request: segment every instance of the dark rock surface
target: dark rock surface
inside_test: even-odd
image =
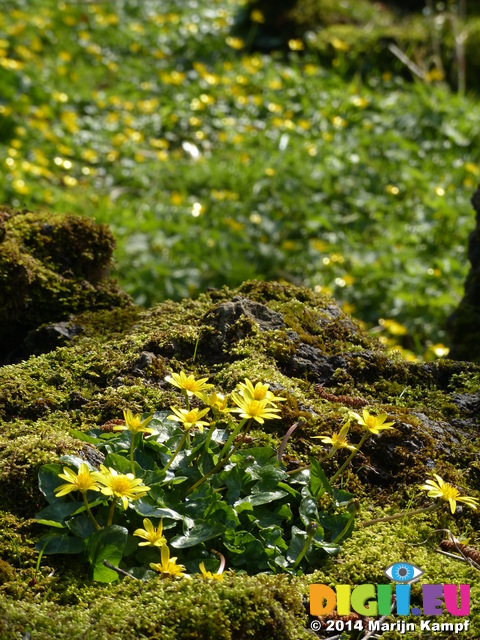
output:
[[[471,263],[471,267],[465,283],[465,294],[459,305],[458,309],[448,318],[447,327],[451,342],[449,357],[458,360],[480,361],[480,186],[472,197],[472,203],[476,213],[476,227],[469,237],[468,257]]]

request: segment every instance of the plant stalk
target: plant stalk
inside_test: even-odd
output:
[[[86,510],[89,517],[93,523],[97,531],[101,530],[101,528],[91,511],[89,504],[87,500],[85,492],[82,492],[82,495]]]

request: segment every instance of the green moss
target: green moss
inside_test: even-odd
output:
[[[215,640],[239,640],[262,637],[268,640],[298,640],[309,637],[303,629],[306,617],[301,594],[295,588],[296,582],[285,576],[233,577],[227,575],[223,583],[199,579],[183,580],[176,583],[155,579],[146,584],[130,581],[106,589],[97,586],[76,584],[68,586],[66,596],[74,600],[76,604],[58,603],[59,595],[54,590],[50,592],[50,600],[37,603],[34,593],[40,590],[40,583],[32,587],[32,593],[16,606],[12,599],[0,600],[0,634],[3,640],[14,639],[29,629],[38,640],[62,639],[66,637],[104,640],[114,637],[130,640],[141,638],[183,640],[206,637]],[[39,582],[47,579],[39,578]]]
[[[106,225],[97,225],[90,218],[12,211],[2,207],[0,214],[0,358],[9,359],[12,344],[17,346],[29,331],[42,324],[66,319],[70,313],[77,313],[85,309],[108,308],[129,304],[128,298],[108,277],[114,242],[113,236]]]
[[[106,587],[90,584],[84,566],[72,558],[44,557],[37,573],[34,543],[45,530],[28,519],[44,505],[37,484],[37,468],[67,452],[89,457],[88,447],[72,435],[71,429],[85,431],[121,416],[126,407],[138,412],[167,409],[181,397],[164,379],[167,372],[183,370],[204,376],[227,393],[246,378],[268,382],[287,399],[281,406],[281,418],[251,432],[251,445],[262,444],[278,447],[288,428],[300,418],[305,419],[288,440],[283,460],[293,469],[314,454],[320,458],[326,453],[315,436],[338,431],[351,409],[360,410],[359,399],[374,412],[386,411],[396,428],[370,440],[352,464],[342,486],[361,498],[364,518],[404,508],[430,468],[474,495],[480,488],[480,474],[474,465],[478,442],[478,428],[468,406],[458,402],[458,395],[478,393],[479,366],[446,361],[426,364],[410,363],[387,351],[326,297],[305,289],[274,283],[247,282],[236,290],[211,291],[197,299],[163,303],[148,311],[121,309],[85,312],[73,319],[86,328],[70,345],[0,370],[0,479],[2,483],[0,522],[0,555],[7,565],[0,567],[0,638],[19,638],[29,630],[35,638],[183,638],[305,638],[307,620],[302,599],[307,593],[307,581],[349,582],[380,581],[385,567],[396,559],[410,560],[427,571],[428,582],[474,582],[463,565],[435,554],[432,543],[414,548],[413,544],[426,538],[433,529],[449,527],[456,533],[478,530],[478,517],[466,510],[454,517],[414,518],[403,527],[397,523],[356,530],[337,559],[329,559],[309,578],[228,576],[223,585],[193,579],[175,583],[157,580],[143,584],[133,580]],[[283,318],[284,328],[263,330],[251,317],[240,315],[222,336],[222,326],[211,323],[211,311],[237,296],[258,303]],[[327,472],[334,472],[343,459],[341,455],[328,461]],[[360,428],[352,425],[351,436],[357,443],[361,436]],[[420,506],[426,498],[417,496]]]

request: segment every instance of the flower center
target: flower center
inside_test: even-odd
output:
[[[263,410],[263,406],[262,405],[259,401],[255,400],[254,400],[249,403],[249,404],[247,408],[247,413],[252,416],[257,416],[261,414]]]
[[[365,422],[369,428],[373,428],[377,426],[377,418],[374,416],[368,416]]]
[[[89,489],[94,483],[94,481],[89,473],[79,473],[77,477],[76,485],[79,491],[85,491]]]
[[[458,498],[459,494],[458,490],[454,487],[446,483],[445,483],[442,488],[442,496],[445,500],[456,499]]]
[[[189,377],[187,378],[186,378],[183,384],[183,386],[186,390],[190,391],[194,391],[197,389],[197,385],[196,381],[193,378]]]
[[[130,491],[131,487],[130,482],[128,478],[123,476],[118,476],[112,479],[111,488],[114,493],[120,495],[124,495]]]

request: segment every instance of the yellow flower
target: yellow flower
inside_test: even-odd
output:
[[[213,384],[205,383],[209,378],[201,378],[196,380],[192,374],[188,376],[182,371],[178,374],[173,373],[165,378],[168,382],[186,392],[188,396],[195,395],[199,392],[212,388]]]
[[[249,398],[245,398],[234,392],[233,392],[231,397],[235,403],[239,408],[234,409],[231,411],[240,413],[241,417],[248,418],[252,418],[261,424],[263,424],[266,419],[277,419],[280,417],[276,414],[280,410],[268,406],[269,402],[266,398],[262,400],[256,400]]]
[[[321,440],[325,444],[330,444],[333,446],[330,450],[328,455],[332,456],[337,449],[342,448],[346,448],[350,450],[355,451],[356,447],[348,442],[346,438],[350,425],[350,421],[348,421],[342,428],[339,433],[333,433],[331,437],[327,436],[314,436]]]
[[[63,468],[63,474],[58,474],[59,478],[66,480],[69,483],[61,485],[55,489],[56,497],[60,497],[74,491],[79,491],[84,494],[88,491],[97,491],[101,490],[86,464],[82,462],[77,475],[70,469],[66,467]]]
[[[128,430],[134,435],[140,432],[145,433],[154,433],[154,430],[145,426],[149,423],[153,416],[148,416],[145,420],[141,421],[141,415],[139,414],[133,415],[131,411],[128,410],[123,412],[125,422],[125,426],[121,425],[118,425],[113,428],[114,431]]]
[[[170,558],[170,552],[168,547],[169,546],[165,545],[161,547],[161,563],[150,563],[150,567],[161,574],[163,578],[168,576],[177,577],[182,577],[186,571],[185,566],[176,563],[177,557]]]
[[[269,385],[258,382],[254,387],[252,382],[249,379],[245,378],[245,383],[239,383],[240,394],[246,399],[253,400],[267,400],[268,403],[273,404],[280,401],[285,401],[287,398],[276,396],[269,390]]]
[[[152,546],[161,547],[167,544],[166,538],[163,535],[163,520],[161,520],[157,528],[155,528],[150,520],[147,518],[143,520],[144,529],[138,529],[134,531],[133,535],[143,538],[147,541],[145,542],[140,542],[138,546]]]
[[[380,430],[391,429],[394,422],[385,422],[387,415],[386,413],[379,414],[378,416],[371,415],[367,409],[363,409],[363,417],[356,413],[350,410],[349,415],[357,420],[358,423],[362,426],[368,431],[373,434],[379,434]]]
[[[107,469],[104,465],[100,465],[100,471],[91,474],[102,486],[100,489],[104,495],[111,496],[122,499],[124,509],[128,508],[128,500],[135,500],[145,495],[150,489],[150,487],[145,486],[140,478],[136,478],[132,473],[124,474],[120,474],[114,469],[110,467]]]
[[[223,580],[223,573],[221,574],[212,574],[212,572],[206,570],[205,567],[204,562],[201,562],[199,565],[200,570],[204,579],[211,579],[221,581]]]
[[[196,427],[203,433],[203,426],[208,426],[209,423],[200,419],[209,412],[210,408],[200,410],[196,408],[189,410],[181,408],[181,409],[171,407],[172,411],[176,414],[168,416],[168,419],[181,422],[186,430],[189,430]]]
[[[204,393],[199,393],[198,396],[207,406],[220,413],[229,413],[231,410],[227,407],[228,401],[228,397],[226,397],[222,394],[213,391],[208,394]]]
[[[459,491],[453,486],[444,482],[442,478],[436,474],[433,474],[437,481],[429,479],[419,488],[428,491],[428,497],[440,498],[449,502],[452,515],[454,514],[456,509],[456,502],[462,502],[474,510],[478,507],[478,500],[474,498],[466,496],[460,496]]]
[[[265,23],[265,17],[261,11],[257,9],[254,9],[250,14],[250,19],[254,22],[260,24]]]

